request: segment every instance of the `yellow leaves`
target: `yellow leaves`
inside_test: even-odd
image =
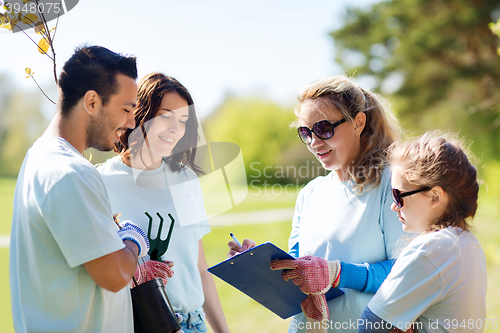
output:
[[[41,35],[46,33],[45,25],[44,25],[42,21],[39,21],[35,23],[35,25],[34,29],[37,34],[41,34]]]
[[[30,25],[34,23],[38,20],[38,16],[37,16],[34,14],[28,14],[24,16],[23,15],[22,21],[21,19],[22,23],[24,23]]]
[[[12,31],[16,26],[19,21],[18,19],[14,18],[13,17],[10,21],[10,26],[9,30]]]
[[[494,22],[489,23],[488,27],[489,27],[492,32],[496,35],[500,37],[500,18],[496,23]]]
[[[114,215],[113,213],[113,218],[116,224],[119,224],[119,220],[120,221],[118,217],[121,216],[121,213],[115,213]]]
[[[25,4],[29,2],[31,2],[31,0],[23,0],[24,5]]]
[[[36,73],[34,72],[32,72],[31,68],[27,67],[26,66],[25,72],[28,76],[25,77],[28,78]]]
[[[496,23],[494,22],[489,23],[488,27],[489,27],[492,32],[500,38],[500,18]],[[498,48],[497,49],[497,53],[500,57],[500,47]]]
[[[7,13],[0,13],[0,24],[4,24],[9,23],[9,18]]]
[[[9,24],[11,23],[8,23],[4,24],[0,24],[0,28],[3,28],[8,30],[11,31],[13,30],[13,27]]]
[[[50,46],[48,42],[45,37],[41,39],[38,44],[38,51],[42,54],[46,54]]]

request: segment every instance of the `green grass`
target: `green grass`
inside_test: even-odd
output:
[[[488,273],[487,306],[487,314],[485,319],[497,319],[497,324],[500,320],[500,268],[500,208],[498,204],[498,198],[482,194],[480,206],[474,224],[475,228],[474,232],[480,241],[486,256]],[[234,288],[215,277],[215,281],[224,312],[231,331],[243,333],[250,332],[286,332],[290,320],[282,320],[268,310]],[[230,239],[229,233],[233,232],[241,241],[245,238],[253,239],[258,243],[269,241],[284,249],[288,248],[287,241],[291,228],[291,220],[277,223],[250,225],[238,225],[227,227],[213,227],[212,232],[204,237],[204,246],[208,264],[211,266],[225,259],[228,250],[227,243]],[[296,196],[284,194],[280,196],[270,194],[266,195],[264,191],[258,193],[257,189],[250,189],[248,196],[241,204],[229,211],[228,213],[289,207],[293,207]],[[5,268],[0,276],[0,332],[10,333],[14,331],[12,325],[8,276],[8,249],[0,249],[0,265]],[[12,211],[12,202],[15,184],[15,179],[0,179],[0,234],[8,234],[10,230]],[[484,332],[496,333],[498,331],[490,328]]]
[[[283,320],[264,307],[253,300],[230,285],[215,277],[214,277],[222,307],[231,332],[264,332],[275,333],[287,331],[290,320]],[[206,235],[203,239],[204,246],[208,264],[211,266],[218,263],[226,258],[228,250],[227,244],[231,239],[228,233],[233,232],[242,242],[244,238],[253,239],[259,244],[269,240],[282,249],[288,249],[287,241],[291,228],[290,220],[279,223],[252,225],[242,225],[223,227],[213,227],[212,232]]]
[[[11,313],[9,282],[8,267],[8,248],[0,248],[0,267],[2,267],[2,274],[0,274],[0,331],[8,333],[14,332]],[[17,179],[5,178],[0,178],[0,235],[6,235],[10,234],[12,215],[12,205],[16,180]]]
[[[227,212],[228,213],[248,212],[249,211],[273,209],[292,207],[294,207],[298,191],[298,187],[288,189],[288,195],[283,191],[281,195],[274,194],[270,189],[260,188],[256,189],[254,188],[250,188],[246,198],[239,204]],[[274,193],[280,193],[278,190]]]
[[[14,332],[11,313],[10,294],[9,286],[8,263],[8,248],[4,248],[0,250],[0,267],[2,267],[2,274],[0,274],[0,332],[9,333]]]
[[[16,179],[10,178],[0,178],[0,235],[10,233],[12,214],[12,207],[14,191],[15,187]]]
[[[496,319],[500,325],[500,298],[497,296],[500,295],[500,208],[498,205],[499,199],[485,193],[480,193],[481,200],[477,215],[473,223],[474,228],[474,232],[481,244],[486,256],[488,277],[486,301],[487,307],[486,319]],[[498,330],[488,329],[484,332],[498,332]]]

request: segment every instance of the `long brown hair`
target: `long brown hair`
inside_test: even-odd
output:
[[[114,151],[120,154],[124,153],[128,155],[137,153],[147,139],[147,134],[149,125],[148,121],[156,117],[161,103],[164,96],[167,92],[176,92],[187,102],[189,110],[189,116],[186,122],[186,129],[184,135],[175,146],[172,152],[169,166],[172,171],[180,171],[186,166],[192,169],[195,173],[200,174],[202,170],[195,163],[196,152],[198,140],[198,121],[195,110],[193,100],[188,90],[178,81],[175,78],[167,76],[161,73],[152,73],[146,75],[139,81],[137,106],[134,112],[134,116],[136,129],[141,129],[141,132],[136,131],[139,135],[131,137],[132,129],[129,129],[121,135],[119,142],[115,143]]]
[[[450,134],[442,135],[436,131],[426,133],[421,137],[413,141],[395,143],[389,149],[391,166],[396,166],[403,171],[402,177],[409,183],[421,187],[428,187],[439,186],[449,195],[449,204],[442,216],[430,226],[428,231],[444,229],[449,226],[459,226],[463,220],[463,229],[468,231],[471,227],[467,221],[475,216],[478,206],[478,198],[479,184],[475,167],[470,163],[462,143]]]
[[[352,122],[358,112],[364,112],[366,116],[366,123],[360,137],[360,150],[358,156],[352,161],[352,165],[347,168],[348,175],[355,183],[355,187],[360,194],[366,186],[373,187],[380,183],[382,170],[388,165],[385,150],[395,141],[399,139],[399,128],[396,120],[392,113],[382,104],[382,99],[374,93],[362,88],[345,76],[335,76],[316,81],[307,86],[298,96],[298,104],[294,112],[299,118],[301,105],[308,100],[322,99],[328,106],[338,110],[347,121]],[[299,127],[298,119],[291,125]]]

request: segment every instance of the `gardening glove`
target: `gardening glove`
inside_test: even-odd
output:
[[[128,239],[132,241],[137,245],[139,249],[139,253],[138,258],[140,258],[144,256],[148,253],[150,246],[148,238],[142,229],[131,221],[124,221],[119,224],[120,228],[118,231],[119,236],[124,240]]]
[[[171,267],[174,266],[174,262],[165,260],[166,261],[161,262],[154,260],[149,260],[137,267],[134,276],[138,284],[140,284],[152,280],[156,278],[161,278],[165,286],[168,281],[167,279],[172,277],[174,273]]]
[[[283,279],[287,281],[291,278],[293,283],[299,287],[308,297],[301,303],[301,307],[306,317],[321,321],[329,318],[329,311],[324,294],[332,287],[338,286],[340,273],[340,263],[338,260],[332,261],[327,261],[323,258],[312,256],[306,256],[295,259],[289,259],[272,261],[270,266],[272,270],[283,269],[287,269],[282,274]]]

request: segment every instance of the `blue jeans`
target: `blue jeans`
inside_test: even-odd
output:
[[[184,333],[208,333],[207,328],[205,322],[205,315],[202,309],[198,311],[195,311],[190,313],[182,312],[175,312],[182,316],[182,321],[179,323]]]

